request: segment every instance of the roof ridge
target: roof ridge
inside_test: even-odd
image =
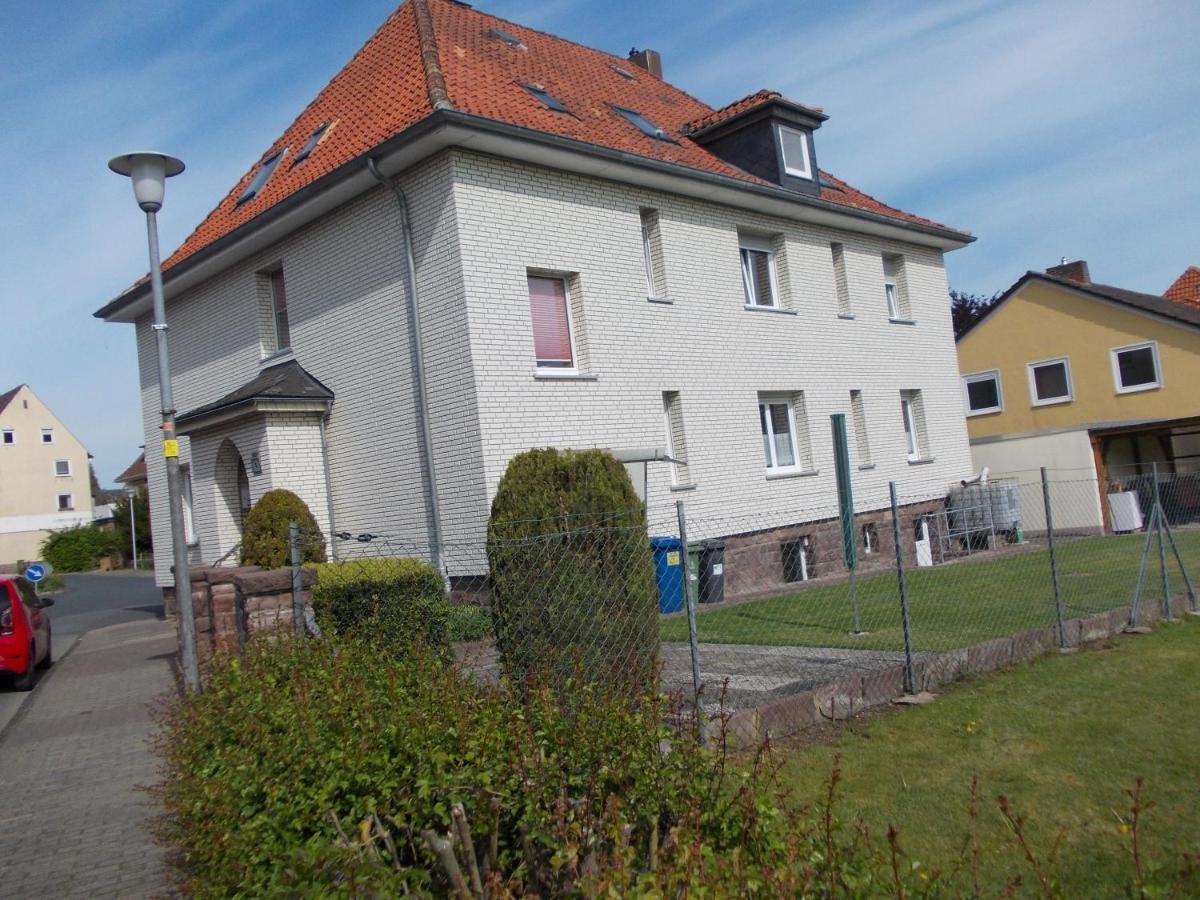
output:
[[[437,40],[427,0],[410,0],[412,6],[416,27],[422,67],[430,103],[434,110],[451,109],[455,108],[448,91],[441,65]]]
[[[707,109],[712,110],[710,105],[672,82],[657,76],[633,62],[628,57],[622,57],[608,51],[540,29],[511,20],[477,8],[461,0],[439,0],[442,2],[463,8],[467,11],[540,36],[605,56],[623,67],[632,65],[639,69],[639,76],[645,75],[668,87]]]

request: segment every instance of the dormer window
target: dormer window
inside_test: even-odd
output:
[[[777,130],[785,175],[811,180],[813,176],[809,150],[808,137],[806,132],[780,125]]]
[[[637,111],[613,105],[611,108],[640,130],[644,134],[655,139],[667,142],[674,143],[673,139],[666,134],[663,130],[652,123]]]

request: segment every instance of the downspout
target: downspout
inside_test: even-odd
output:
[[[319,427],[324,480],[326,492],[327,515],[329,524],[329,547],[332,559],[336,561],[338,557],[337,541],[336,536],[337,532],[335,518],[327,438],[327,428],[329,415],[327,411],[321,418]]]
[[[442,554],[442,535],[435,461],[428,414],[428,391],[426,382],[416,273],[407,200],[399,185],[383,176],[373,159],[368,157],[366,165],[369,172],[378,182],[392,192],[396,200],[400,216],[406,268],[410,291],[407,307],[411,349],[416,387],[414,400],[424,459],[424,481],[429,500],[427,510],[432,562],[446,580],[448,574]]]

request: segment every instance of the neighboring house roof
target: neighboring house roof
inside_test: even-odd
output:
[[[1164,293],[1164,297],[1174,302],[1186,304],[1200,308],[1200,267],[1194,266],[1189,266]]]
[[[145,454],[143,453],[119,475],[114,480],[119,483],[126,484],[144,482],[147,480],[147,471],[145,458]]]
[[[955,339],[960,341],[975,330],[1027,284],[1036,281],[1052,285],[1169,319],[1185,326],[1200,327],[1200,307],[1195,308],[1167,299],[1163,296],[1141,293],[1113,286],[1091,282],[1082,283],[1071,279],[1054,276],[1039,272],[1029,271],[1000,296],[982,315]]]
[[[0,395],[0,413],[2,413],[25,385],[22,384]]]
[[[218,412],[224,412],[262,400],[281,401],[314,401],[329,404],[334,398],[334,393],[293,360],[265,369],[255,378],[212,403],[186,412],[177,417],[177,424],[185,424]]]
[[[165,271],[232,233],[311,183],[362,157],[405,130],[445,109],[611,150],[673,164],[757,186],[769,183],[718,158],[686,135],[700,123],[713,124],[781,96],[764,90],[718,111],[623,58],[491,16],[452,0],[410,0],[399,7],[162,265]],[[903,224],[943,230],[966,242],[969,235],[887,205],[824,173],[821,200],[887,217]],[[263,161],[284,149],[288,151],[253,199],[238,203]],[[671,139],[659,140],[642,133],[615,111],[614,105],[638,111]],[[567,113],[550,110],[526,88],[542,88],[568,108]],[[327,126],[305,160],[296,159],[322,125]],[[123,301],[120,297],[98,315]]]

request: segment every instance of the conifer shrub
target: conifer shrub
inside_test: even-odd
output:
[[[302,561],[306,563],[322,563],[326,561],[324,540],[321,536],[315,519],[305,502],[295,494],[285,489],[274,489],[264,494],[246,516],[241,547],[241,564],[255,565],[270,569],[290,566],[289,537],[289,526],[293,521],[299,524],[301,531]]]
[[[488,532],[488,550],[496,639],[503,663],[511,674],[540,669],[581,674],[593,680],[611,679],[615,673],[634,671],[652,675],[658,651],[657,598],[644,510],[625,469],[612,455],[602,450],[570,451],[539,449],[522,453],[510,462],[493,501]]]
[[[406,558],[372,558],[326,563],[317,567],[318,578],[313,590],[313,607],[318,623],[324,632],[336,637],[369,640],[391,651],[402,651],[420,643],[439,653],[449,650],[451,607],[441,574],[426,561]]]

